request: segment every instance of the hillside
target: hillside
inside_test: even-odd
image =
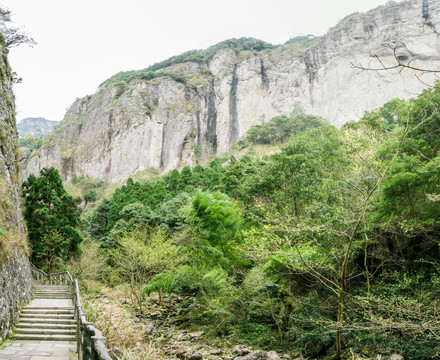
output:
[[[211,156],[228,152],[237,140],[253,125],[260,124],[278,115],[287,114],[299,107],[311,114],[320,116],[339,127],[348,121],[359,119],[365,110],[373,110],[394,97],[407,98],[419,93],[436,77],[432,74],[423,74],[421,82],[411,71],[393,72],[364,71],[354,68],[352,64],[361,64],[368,67],[377,67],[378,61],[372,54],[377,55],[384,64],[393,64],[396,60],[389,43],[395,44],[397,57],[414,60],[413,65],[430,68],[440,64],[436,33],[430,28],[423,25],[422,0],[413,0],[381,7],[363,14],[351,14],[321,38],[305,37],[295,38],[280,46],[274,46],[255,39],[232,39],[203,50],[191,51],[138,71],[120,73],[103,82],[97,93],[78,100],[69,109],[59,127],[48,136],[38,154],[23,165],[25,176],[43,167],[54,166],[60,170],[64,179],[70,179],[73,174],[89,176],[111,182],[118,182],[134,174],[156,169],[163,172],[186,165],[192,166],[208,160]],[[435,24],[440,16],[440,3],[430,4],[430,18]]]
[[[440,70],[440,2],[410,0],[398,3],[391,2],[363,14],[350,14],[320,38],[309,35],[294,38],[279,47],[253,38],[230,39],[205,49],[186,52],[137,71],[120,72],[101,83],[96,93],[75,101],[60,124],[43,139],[29,136],[17,139],[12,73],[7,60],[8,48],[0,35],[0,329],[0,359],[66,357],[85,359],[144,360],[440,360],[440,82],[434,82],[440,73],[407,69],[407,65]],[[0,7],[0,31],[9,14]],[[27,178],[20,186],[20,157]],[[4,335],[16,339],[2,350]],[[33,295],[37,301],[22,309]],[[30,267],[30,262],[51,276]]]
[[[152,354],[154,358],[244,359],[280,360],[274,349],[285,359],[348,359],[425,360],[438,358],[439,314],[440,249],[438,240],[440,207],[438,190],[439,172],[440,90],[438,86],[409,101],[393,100],[376,111],[368,112],[357,122],[349,122],[339,130],[319,118],[299,111],[272,119],[263,125],[252,127],[237,145],[242,158],[215,159],[205,166],[184,167],[164,175],[136,181],[131,178],[83,214],[81,227],[88,241],[84,245],[83,256],[69,265],[83,278],[88,294],[86,302],[97,323],[107,327],[108,343],[123,350],[125,357],[140,360]],[[100,189],[85,177],[74,181],[88,183],[83,196],[84,201]],[[116,317],[118,324],[125,324],[122,336],[120,326],[110,326]],[[270,153],[263,157],[255,153],[256,148]]]

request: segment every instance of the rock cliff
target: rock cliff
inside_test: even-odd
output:
[[[0,230],[0,250],[0,259],[2,254],[6,252],[6,242],[10,243],[19,243],[25,232],[20,198],[19,177],[17,141],[17,135],[15,113],[14,95],[12,89],[11,71],[7,59],[8,50],[4,43],[3,38],[0,33],[0,84],[1,88],[0,99]]]
[[[12,90],[11,72],[7,58],[8,50],[4,43],[4,40],[0,33],[0,84],[1,88],[0,99],[0,343],[17,322],[21,306],[29,300],[32,294],[32,281],[29,262],[26,256],[26,240],[19,191],[19,184],[17,150],[17,134],[16,130],[14,96]]]
[[[28,136],[42,138],[54,129],[54,128],[58,123],[57,121],[53,121],[45,119],[46,118],[27,118],[20,121],[17,125],[18,137],[24,137]]]
[[[105,82],[96,94],[78,100],[71,106],[59,127],[48,136],[42,148],[25,165],[25,175],[38,172],[42,167],[56,166],[66,180],[74,173],[99,178],[105,181],[118,182],[133,174],[153,169],[165,172],[177,167],[192,165],[210,155],[224,153],[253,125],[262,123],[277,115],[290,113],[294,108],[301,107],[308,113],[321,116],[336,126],[359,119],[365,110],[371,110],[396,97],[407,98],[413,97],[434,80],[434,74],[416,74],[412,71],[362,71],[351,64],[358,64],[371,68],[381,67],[377,55],[384,65],[396,64],[396,56],[400,61],[425,68],[440,68],[439,41],[435,26],[440,29],[440,2],[430,2],[427,13],[421,0],[409,0],[398,4],[390,3],[366,13],[349,15],[321,38],[295,38],[281,46],[245,49],[212,47],[216,52],[202,59],[194,53],[180,61],[169,61],[169,66],[151,67],[152,71],[121,73]]]

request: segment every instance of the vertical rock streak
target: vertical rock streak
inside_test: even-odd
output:
[[[229,102],[229,142],[229,146],[232,147],[238,138],[239,131],[239,127],[237,109],[237,87],[238,85],[237,66],[236,62],[233,67],[232,80],[230,89]]]
[[[425,0],[423,1],[422,16],[425,20],[426,21],[428,20],[429,14],[428,0]]]
[[[212,81],[211,87],[209,91],[208,98],[208,117],[207,121],[206,140],[209,154],[215,154],[217,151],[217,113],[216,106],[215,102],[216,96],[214,88],[214,81]]]
[[[265,67],[262,59],[260,59],[261,67],[260,65],[261,83],[261,89],[266,90],[268,90],[270,85],[268,76],[267,75]]]

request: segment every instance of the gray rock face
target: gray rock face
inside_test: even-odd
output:
[[[0,70],[2,74],[0,82],[1,89],[0,102],[0,343],[18,320],[19,312],[23,304],[29,300],[32,294],[32,279],[28,259],[19,253],[24,240],[25,233],[19,192],[17,154],[17,133],[16,129],[14,97],[11,84],[11,71],[7,61],[8,50],[3,46],[3,39],[0,34]]]
[[[6,76],[0,80],[1,91],[0,100],[0,209],[0,227],[3,231],[16,232],[19,237],[24,234],[24,229],[19,190],[18,176],[19,178],[17,143],[17,135],[15,113],[14,95],[12,91],[11,72],[9,65],[6,61],[8,52],[7,48],[3,46],[0,41],[0,71]],[[2,248],[0,245],[0,253]]]
[[[386,67],[396,64],[396,56],[401,62],[428,69],[440,68],[440,46],[437,34],[425,22],[422,11],[422,0],[409,0],[398,4],[385,6],[367,13],[348,16],[321,38],[316,46],[301,52],[292,41],[271,50],[236,52],[230,49],[220,49],[207,64],[189,63],[177,64],[161,70],[185,78],[183,82],[172,76],[163,76],[150,80],[134,80],[125,85],[115,84],[101,90],[94,95],[76,101],[68,111],[62,123],[46,140],[42,149],[25,164],[25,176],[39,171],[43,167],[54,166],[60,170],[64,179],[68,179],[75,173],[113,182],[119,182],[134,174],[146,173],[153,169],[163,172],[186,165],[193,166],[197,160],[204,160],[210,155],[228,152],[233,144],[252,126],[282,114],[287,114],[300,106],[308,113],[322,116],[335,126],[341,126],[347,121],[359,119],[365,110],[371,110],[396,97],[409,98],[417,95],[427,86],[423,83],[432,84],[436,75],[408,71],[364,71],[353,67],[353,63],[370,68],[380,68],[376,54]],[[440,2],[431,2],[427,19],[440,30]],[[415,75],[422,76],[422,83]]]

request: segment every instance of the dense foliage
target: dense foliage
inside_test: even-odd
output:
[[[261,158],[250,156],[224,161],[216,159],[207,166],[185,167],[158,178],[136,182],[130,180],[82,217],[85,234],[99,244],[107,266],[100,277],[109,284],[128,283],[139,310],[143,311],[143,297],[155,292],[162,298],[168,294],[183,298],[177,324],[200,326],[211,336],[223,336],[255,346],[296,352],[312,358],[335,355],[352,357],[350,350],[362,357],[399,353],[410,359],[436,358],[440,355],[439,338],[440,261],[439,240],[440,198],[438,185],[440,181],[440,88],[436,87],[409,101],[394,100],[376,111],[368,112],[358,123],[350,123],[339,130],[316,118],[297,111],[290,116],[278,117],[250,131],[240,145],[283,143],[275,154]]]
[[[48,169],[41,169],[40,176],[30,175],[27,180],[23,182],[22,187],[25,209],[24,216],[27,226],[29,239],[32,251],[32,262],[36,265],[50,272],[65,263],[68,258],[79,254],[81,250],[79,246],[82,241],[82,236],[76,228],[79,222],[79,210],[75,201],[64,189],[61,178],[57,170],[53,167]]]
[[[325,120],[317,116],[305,114],[302,109],[297,109],[288,116],[284,115],[275,117],[269,121],[260,125],[253,126],[248,130],[246,138],[247,141],[252,144],[274,144],[284,142],[290,136],[299,134],[310,128],[316,128],[326,124]]]
[[[37,137],[27,136],[18,139],[18,143],[19,147],[25,147],[32,151],[41,148],[43,143],[43,139]]]

